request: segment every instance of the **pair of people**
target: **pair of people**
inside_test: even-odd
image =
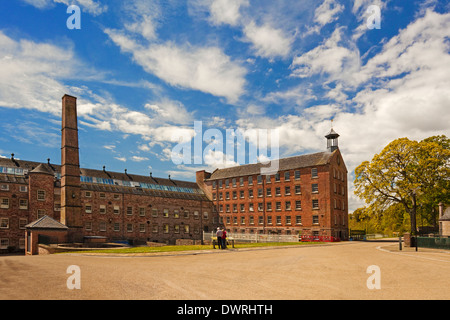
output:
[[[217,238],[217,242],[218,242],[219,249],[225,249],[227,248],[226,241],[227,234],[225,229],[223,228],[218,227],[217,230],[216,234]]]

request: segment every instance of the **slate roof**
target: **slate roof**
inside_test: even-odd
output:
[[[48,216],[45,215],[39,219],[25,226],[28,229],[43,229],[62,230],[66,230],[69,228],[68,227],[61,223]]]
[[[195,182],[184,181],[172,179],[137,175],[126,173],[122,173],[105,170],[100,170],[80,168],[80,176],[108,179],[112,179],[124,181],[145,183],[163,186],[197,189],[199,193],[190,193],[149,189],[125,186],[81,182],[81,189],[104,192],[114,192],[138,194],[170,198],[177,198],[208,201],[207,197]],[[28,173],[36,172],[50,174],[61,173],[61,166],[55,164],[21,160],[8,158],[0,158],[0,167],[14,168],[28,170]],[[0,182],[11,182],[27,184],[27,176],[23,175],[5,174],[0,174]],[[54,185],[60,188],[60,181],[56,180]]]
[[[279,159],[279,171],[310,167],[324,165],[328,163],[333,155],[337,151],[332,152],[327,151],[323,152],[297,156]],[[256,163],[258,164],[251,164],[238,166],[229,168],[219,169],[213,172],[208,180],[213,180],[236,177],[246,176],[253,175],[257,175],[261,174],[261,167],[270,167],[266,164]]]
[[[28,182],[24,176],[20,176],[5,174],[0,174],[0,182],[9,183],[14,183],[28,185]]]
[[[339,134],[335,132],[333,128],[332,128],[329,133],[324,137],[329,138],[335,138],[339,137]]]
[[[91,169],[80,168],[80,172],[81,176],[93,177],[107,179],[113,179],[127,181],[133,181],[154,184],[199,189],[198,185],[194,182],[185,181],[165,178],[152,177],[148,176],[136,175],[123,172],[124,173]],[[60,165],[21,160],[6,158],[0,158],[0,166],[20,168],[28,170],[30,172],[48,172],[52,174],[57,173],[61,173],[61,167]]]
[[[30,173],[40,173],[54,176],[54,171],[48,166],[41,163],[37,167],[30,171]]]

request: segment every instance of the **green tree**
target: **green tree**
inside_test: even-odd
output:
[[[444,196],[448,191],[450,172],[449,167],[450,151],[449,147],[450,143],[445,136],[440,136],[429,138],[419,142],[405,138],[396,139],[384,148],[381,153],[375,155],[371,162],[365,161],[355,169],[355,194],[364,199],[370,206],[374,212],[383,212],[394,204],[401,204],[410,217],[410,228],[413,235],[417,234],[416,218],[419,205],[418,201],[433,203],[439,201],[448,202],[448,195]]]
[[[371,206],[356,209],[349,217],[349,228],[352,230],[364,230],[368,233],[380,233],[392,236],[394,232],[399,232],[401,235],[409,229],[410,222],[409,216],[406,212],[402,204],[398,203],[395,203],[384,210],[379,212],[374,211]]]
[[[421,193],[418,201],[420,205],[419,210],[422,219],[425,220],[425,223],[431,225],[436,225],[438,217],[438,212],[437,207],[441,202],[447,205],[450,204],[450,193],[449,195],[450,186],[449,161],[450,139],[443,135],[441,136],[435,136],[425,139],[419,143],[421,143],[422,159],[428,159],[424,165],[428,165],[426,172],[428,173],[422,177],[422,193]]]

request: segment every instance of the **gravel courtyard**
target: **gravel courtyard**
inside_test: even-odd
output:
[[[383,242],[344,242],[325,245],[274,248],[215,250],[162,254],[148,254],[144,256],[85,255],[67,254],[28,257],[22,256],[0,256],[0,299],[34,299],[57,300],[88,299],[126,300],[130,299],[171,300],[269,300],[341,299],[450,299],[450,252],[426,249],[398,251],[398,244]],[[66,269],[72,265],[79,266],[81,289],[71,289],[66,286],[69,275]],[[379,266],[379,288],[369,289],[367,283],[372,274],[367,272],[369,266]]]

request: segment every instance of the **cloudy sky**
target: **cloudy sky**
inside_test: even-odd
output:
[[[369,160],[392,140],[401,137],[420,139],[439,134],[450,135],[450,6],[448,1],[360,0],[136,0],[129,1],[82,0],[0,0],[0,155],[9,157],[11,153],[23,160],[60,162],[60,135],[61,97],[66,93],[78,97],[81,167],[124,171],[146,175],[151,171],[154,176],[193,180],[197,169],[223,167],[221,150],[205,156],[201,164],[175,164],[170,155],[182,137],[193,137],[195,121],[202,121],[202,129],[231,130],[278,130],[281,157],[324,151],[327,145],[324,136],[330,129],[332,118],[334,128],[340,135],[340,147],[349,171],[349,181],[354,180],[353,171],[363,160]],[[80,8],[80,29],[69,29],[75,11],[66,11],[73,4]],[[350,212],[362,204],[351,193],[354,186],[350,183]],[[373,6],[380,11],[380,28],[376,28],[376,11]],[[237,158],[229,158],[229,163],[237,163]]]

